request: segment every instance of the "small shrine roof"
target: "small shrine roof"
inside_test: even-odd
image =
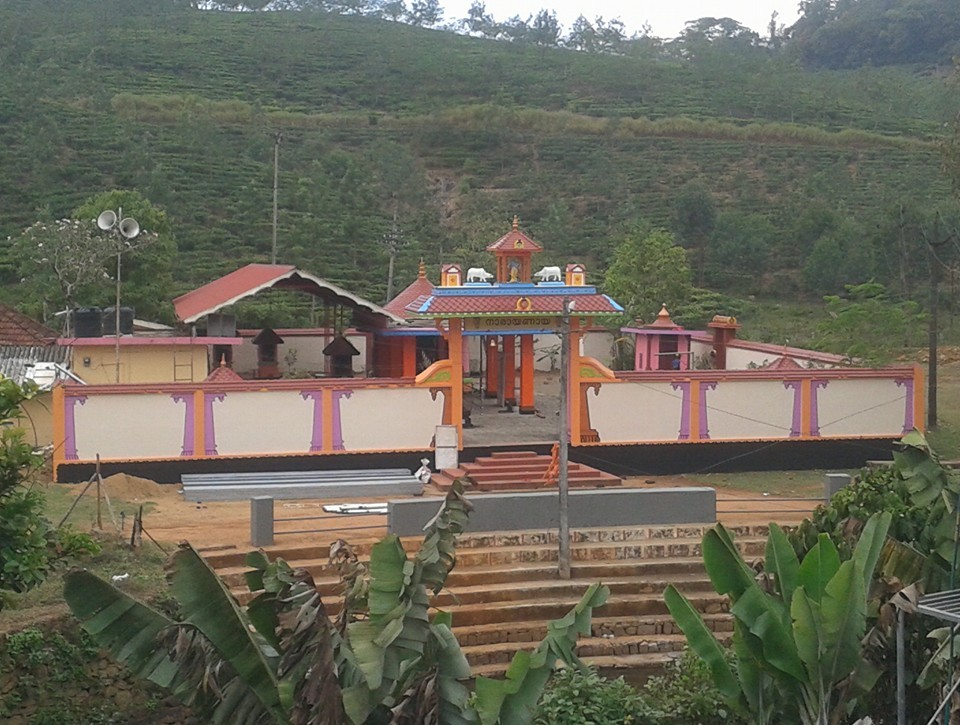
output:
[[[542,246],[525,234],[519,230],[519,221],[517,217],[514,217],[513,225],[511,230],[500,238],[486,247],[486,251],[494,252],[511,250],[516,251],[539,252],[543,250]]]
[[[787,369],[792,370],[799,369],[803,369],[799,363],[787,356],[782,356],[773,361],[762,366],[760,369],[771,370],[783,370]]]
[[[283,339],[272,328],[263,328],[252,340],[252,344],[257,345],[277,345],[283,343]]]
[[[225,361],[222,359],[220,365],[216,368],[205,378],[204,382],[234,382],[244,380],[241,376],[232,369],[226,365]]]
[[[322,354],[326,356],[336,357],[349,356],[358,356],[360,353],[344,336],[340,335],[336,337],[323,349]]]
[[[655,321],[649,325],[645,326],[650,329],[661,329],[682,330],[681,326],[673,322],[667,309],[665,303],[659,312]]]
[[[415,280],[385,305],[384,309],[398,317],[409,318],[413,316],[407,307],[418,299],[424,298],[432,294],[434,287],[426,276],[425,265],[421,259],[418,276]]]

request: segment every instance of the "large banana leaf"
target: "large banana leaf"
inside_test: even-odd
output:
[[[448,612],[438,612],[431,623],[431,636],[428,640],[423,661],[412,665],[423,673],[414,678],[415,684],[407,690],[400,704],[394,708],[391,725],[475,725],[479,722],[477,714],[470,705],[470,692],[463,683],[471,678],[470,667],[451,629],[452,618]]]
[[[264,708],[277,722],[285,722],[288,717],[281,706],[276,671],[278,653],[255,630],[225,585],[203,558],[188,544],[183,544],[172,557],[170,581],[173,594],[180,604],[184,619],[203,633],[224,660],[229,663],[241,681],[253,692]],[[231,706],[239,707],[241,700],[239,693],[234,700],[224,699],[217,709],[217,721],[230,722],[234,717]]]
[[[775,523],[771,523],[765,552],[765,572],[775,575],[777,589],[785,605],[789,608],[792,598],[793,592],[796,587],[799,567],[799,561],[794,550],[782,528]]]
[[[811,681],[822,681],[822,662],[824,637],[819,604],[807,596],[804,586],[800,586],[795,590],[791,608],[791,612],[798,653],[806,668]]]
[[[755,584],[755,573],[745,562],[737,549],[729,532],[722,524],[719,523],[705,533],[702,543],[702,550],[705,568],[717,593],[728,595],[734,602],[747,589]]]
[[[753,646],[755,652],[758,645],[762,654],[762,661],[774,670],[773,674],[785,676],[800,682],[806,681],[806,674],[793,637],[788,610],[780,600],[762,591],[755,582],[752,587],[746,590],[731,608],[731,612],[734,616],[753,637],[753,641],[745,635],[745,641]]]
[[[820,608],[823,637],[823,662],[822,669],[825,683],[834,684],[845,678],[855,670],[861,659],[861,641],[866,629],[866,593],[863,574],[859,561],[852,560],[843,563],[837,573],[828,584]]]
[[[799,585],[803,587],[807,596],[817,603],[821,601],[826,585],[835,574],[840,566],[840,557],[836,546],[827,534],[821,533],[818,537],[818,542],[806,555],[800,565],[797,580]]]
[[[255,695],[236,674],[231,664],[223,659],[203,633],[192,626],[177,623],[88,572],[75,570],[65,577],[64,597],[85,630],[116,659],[131,669],[134,673],[168,689],[182,701],[208,717],[212,722],[254,723],[273,718]]]
[[[129,596],[86,570],[70,571],[65,577],[64,597],[73,614],[79,619],[84,630],[93,636],[97,643],[137,675],[172,690],[176,687],[178,670],[165,649],[157,645],[160,633],[175,627],[177,623],[159,612]]]
[[[724,650],[713,634],[705,625],[699,613],[672,583],[664,592],[664,599],[671,614],[686,637],[688,644],[694,651],[708,666],[715,686],[728,704],[739,711],[743,711],[742,694],[737,677],[726,658]]]
[[[881,512],[870,517],[861,533],[851,559],[858,564],[863,578],[863,591],[868,594],[873,577],[893,516],[888,512]]]
[[[797,690],[789,684],[774,680],[772,676],[766,672],[762,662],[746,642],[744,628],[740,623],[735,623],[733,643],[736,660],[737,675],[752,721],[756,725],[770,725],[778,721],[790,722],[792,718],[782,717],[781,706],[783,701],[789,702],[790,698],[785,696],[788,690]]]
[[[464,495],[462,481],[456,480],[449,490],[437,515],[424,526],[424,539],[415,557],[421,568],[420,581],[435,594],[441,590],[449,573],[455,565],[455,553],[457,537],[466,528],[472,506]]]
[[[564,617],[549,624],[546,637],[532,653],[521,651],[515,655],[502,681],[478,676],[475,687],[475,703],[482,725],[528,725],[531,721],[538,701],[558,659],[570,666],[583,667],[573,650],[579,634],[589,634],[593,609],[603,606],[609,594],[609,589],[599,584],[592,584],[587,590],[578,604]]]

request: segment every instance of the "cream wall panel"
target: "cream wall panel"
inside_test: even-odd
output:
[[[646,383],[624,382],[603,384],[596,395],[592,389],[587,391],[587,401],[590,412],[590,424],[599,434],[601,442],[652,441],[678,440],[680,428],[682,407],[682,392],[672,388],[670,383]]]
[[[78,401],[73,408],[74,412],[78,460],[93,460],[98,453],[105,459],[118,458],[179,457],[182,450],[185,414],[185,403],[172,400],[171,394],[130,394],[126,395],[90,395],[82,405]]]
[[[709,390],[701,385],[701,394],[706,396],[706,411],[709,437],[713,440],[755,438],[788,438],[791,432],[794,404],[794,390],[785,388],[782,381],[754,381],[732,382],[720,381],[715,389]]]
[[[824,437],[841,436],[901,436],[905,418],[906,388],[898,385],[891,379],[849,379],[845,380],[831,380],[826,387],[817,390],[820,435]]]
[[[398,389],[367,389],[355,390],[349,398],[343,398],[341,402],[341,417],[344,448],[349,451],[407,449],[428,448],[435,433],[435,428],[442,423],[443,395],[438,393],[434,401],[428,389]]]
[[[213,401],[213,412],[218,455],[269,453],[309,452],[313,427],[314,400],[305,399],[296,391],[272,391],[268,392],[233,392],[226,395],[222,401]]]

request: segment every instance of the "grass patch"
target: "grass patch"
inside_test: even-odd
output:
[[[756,472],[688,474],[684,476],[690,481],[715,488],[721,491],[725,489],[751,492],[761,494],[768,493],[772,496],[785,497],[814,497],[822,495],[824,471],[817,470],[807,471],[760,471]],[[836,471],[834,472],[854,473],[854,471]]]

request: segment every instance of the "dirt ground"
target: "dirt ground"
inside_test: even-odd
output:
[[[160,543],[175,543],[186,540],[202,550],[229,547],[243,548],[250,545],[250,506],[248,501],[199,503],[183,500],[179,485],[163,484],[124,474],[117,474],[104,480],[101,519],[105,529],[117,528],[122,511],[125,515],[124,529],[129,533],[133,512],[144,503],[144,531]],[[330,515],[321,510],[324,504],[336,502],[277,500],[275,504],[276,531],[325,529],[319,533],[279,535],[277,545],[288,546],[325,544],[338,538],[345,538],[354,543],[378,539],[386,534],[386,515]],[[780,501],[776,496],[765,497],[754,492],[725,488],[718,491],[718,517],[727,524],[764,523],[773,520],[784,523],[796,522],[813,509],[815,502]],[[662,477],[626,479],[624,485],[634,487],[686,487],[697,485],[679,475]],[[71,516],[71,522],[79,528],[95,522],[96,490],[92,485],[85,495],[84,506]],[[73,484],[53,484],[58,488],[66,489],[72,498],[80,494],[84,486]],[[305,518],[324,516],[319,520],[281,522],[280,519]],[[441,492],[428,488],[424,495],[439,497]],[[351,502],[373,502],[375,499],[351,499]]]

